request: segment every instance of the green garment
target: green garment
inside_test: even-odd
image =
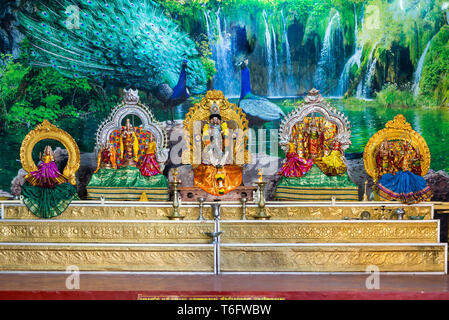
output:
[[[32,185],[26,181],[22,188],[22,194],[24,198],[24,203],[31,212],[38,217],[43,218],[50,218],[58,216],[63,213],[73,200],[79,199],[76,188],[71,183],[65,183],[57,185],[53,188],[46,188]]]
[[[160,174],[150,177],[142,176],[139,169],[134,167],[124,167],[126,168],[112,169],[104,168],[93,174],[87,187],[88,197],[89,200],[98,200],[102,196],[107,200],[139,200],[142,194],[145,193],[150,201],[169,201],[169,192],[167,179],[164,175]]]
[[[275,200],[306,201],[330,201],[332,196],[336,196],[336,200],[354,201],[358,201],[358,186],[351,181],[347,173],[339,176],[327,176],[314,164],[310,171],[301,177],[293,178],[282,177],[279,182],[276,189],[275,196]]]

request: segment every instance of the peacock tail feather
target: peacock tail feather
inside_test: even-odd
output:
[[[187,75],[187,85],[194,94],[206,91],[206,73],[195,43],[165,14],[160,5],[150,0],[140,0],[133,2],[126,0],[111,0],[106,2],[98,0],[79,0],[75,3],[70,0],[47,1],[41,0],[35,5],[35,13],[19,12],[19,20],[31,45],[32,66],[51,67],[70,78],[86,77],[96,81],[107,80],[134,87],[151,90],[161,83],[166,83],[173,88],[177,83],[183,60],[188,60]]]

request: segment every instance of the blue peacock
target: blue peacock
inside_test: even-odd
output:
[[[248,61],[245,60],[240,63],[241,71],[241,93],[239,101],[239,106],[246,114],[251,126],[261,126],[264,122],[276,121],[285,116],[284,112],[275,104],[262,97],[254,95],[251,91],[250,73],[248,67]]]
[[[168,94],[171,96],[180,76],[184,71],[185,83],[194,95],[206,91],[206,73],[195,43],[164,12],[160,5],[150,0],[139,0],[135,2],[127,0],[111,0],[106,2],[97,0],[80,0],[75,4],[70,0],[38,2],[33,14],[23,12],[19,13],[19,20],[31,45],[32,65],[43,67],[53,67],[66,76],[71,78],[86,77],[96,81],[108,81],[126,86],[149,90],[155,92],[164,84],[173,91]]]

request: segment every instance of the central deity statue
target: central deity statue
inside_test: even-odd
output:
[[[254,187],[242,185],[243,179],[243,166],[251,162],[251,155],[247,147],[248,127],[248,121],[245,115],[237,105],[229,102],[220,90],[209,90],[200,102],[191,107],[185,117],[184,128],[186,146],[182,154],[182,163],[192,165],[193,177],[193,186],[183,186],[180,190],[183,199],[190,199],[194,196],[217,200],[239,199],[243,194],[252,194]]]
[[[213,103],[210,110],[209,120],[204,126],[202,130],[202,144],[201,163],[196,169],[194,179],[195,185],[212,194],[218,195],[222,195],[234,189],[242,184],[242,175],[241,168],[232,164],[234,155],[233,150],[233,143],[227,123],[221,118],[219,105]]]
[[[126,124],[121,134],[120,139],[120,150],[121,154],[120,155],[124,166],[136,167],[137,165],[138,157],[139,143],[129,118],[126,120]]]

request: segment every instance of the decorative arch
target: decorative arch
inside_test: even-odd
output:
[[[412,129],[411,125],[407,122],[405,117],[401,114],[397,114],[393,120],[388,121],[384,128],[373,135],[369,140],[364,150],[363,158],[366,171],[373,179],[377,179],[377,173],[376,153],[381,143],[386,139],[389,141],[398,141],[409,142],[415,150],[418,150],[423,157],[421,167],[422,171],[421,175],[424,176],[428,171],[430,167],[431,157],[430,151],[424,138],[419,133]]]
[[[68,161],[66,166],[63,171],[63,175],[67,177],[72,185],[76,185],[76,179],[75,174],[78,170],[80,166],[80,152],[77,144],[73,138],[65,131],[53,125],[45,119],[41,124],[37,125],[34,129],[27,134],[22,143],[20,150],[20,158],[23,169],[29,173],[37,170],[37,167],[32,158],[32,152],[36,144],[41,140],[50,139],[58,141],[63,144],[68,152]]]
[[[298,123],[303,122],[307,116],[313,113],[317,113],[323,116],[326,120],[335,124],[337,128],[337,134],[336,139],[342,144],[341,148],[343,152],[348,148],[351,143],[350,139],[351,137],[350,123],[345,115],[326,102],[316,89],[312,89],[308,94],[304,102],[299,105],[282,120],[279,131],[279,144],[286,153],[288,151],[288,147],[294,126]]]
[[[163,169],[169,155],[168,144],[168,140],[166,132],[163,128],[162,124],[156,120],[152,112],[144,105],[139,102],[138,90],[125,90],[125,95],[123,101],[114,108],[106,119],[99,126],[96,133],[96,144],[95,148],[97,152],[103,144],[108,143],[110,135],[116,130],[121,131],[123,119],[127,116],[134,115],[142,121],[141,129],[148,131],[153,135],[156,146],[156,159]]]
[[[235,138],[235,163],[243,165],[251,162],[251,157],[250,153],[247,149],[248,137],[248,121],[245,114],[237,105],[229,102],[225,97],[222,91],[216,90],[212,90],[207,92],[200,103],[196,103],[189,111],[186,115],[184,122],[184,126],[186,147],[182,154],[182,164],[199,164],[200,162],[197,156],[201,154],[201,132],[203,123],[209,120],[211,106],[215,103],[220,107],[220,115],[223,121],[233,122]]]

